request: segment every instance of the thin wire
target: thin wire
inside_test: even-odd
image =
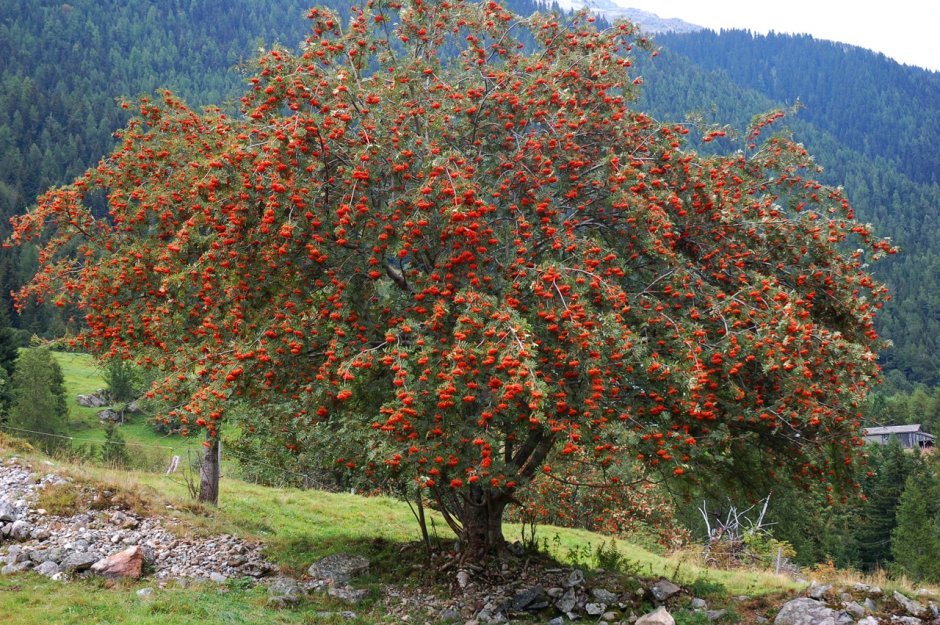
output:
[[[285,486],[289,485],[288,474],[303,478],[304,483],[319,483],[318,479],[310,474],[299,471],[290,471],[283,467],[261,462],[250,458],[230,448],[224,449],[224,454],[234,456],[243,466],[252,467],[263,467],[280,473],[282,482]],[[44,436],[53,437],[72,441],[89,442],[103,445],[108,444],[121,445],[119,442],[62,435],[15,427],[0,423],[0,430],[4,430],[28,433]],[[126,446],[167,450],[175,454],[179,449],[190,450],[188,446],[176,447],[138,443],[124,442]]]
[[[123,444],[119,442],[96,439],[84,438],[68,436],[14,427],[4,424],[0,424],[0,429],[14,431],[30,433],[39,435],[76,441],[89,442],[100,444]],[[124,442],[125,446],[129,446],[166,449],[164,450],[176,451],[177,447],[128,442]]]

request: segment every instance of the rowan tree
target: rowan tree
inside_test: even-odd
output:
[[[627,457],[664,474],[709,480],[756,459],[763,472],[829,483],[852,461],[857,439],[857,403],[877,374],[873,315],[887,294],[867,273],[867,263],[893,249],[855,221],[843,191],[814,182],[817,167],[801,146],[767,128],[782,112],[757,120],[738,153],[700,156],[684,146],[685,125],[659,122],[630,107],[641,77],[634,75],[629,55],[649,45],[628,22],[599,33],[588,15],[517,17],[493,2],[374,1],[354,8],[348,23],[325,9],[311,9],[312,34],[297,53],[276,47],[261,56],[238,115],[192,111],[170,93],[143,100],[118,149],[70,186],[43,195],[34,211],[16,220],[13,242],[41,241],[41,272],[20,295],[78,305],[86,314],[82,345],[100,356],[133,358],[168,374],[152,392],[180,405],[174,416],[214,434],[231,399],[269,406],[300,449],[317,444],[344,451],[338,461],[372,475],[385,471],[422,489],[461,537],[467,556],[481,557],[504,545],[500,519],[520,487],[550,470],[549,455],[583,453],[601,466]],[[107,213],[88,207],[104,193]]]

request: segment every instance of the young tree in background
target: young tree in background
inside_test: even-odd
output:
[[[896,515],[896,525],[891,534],[891,553],[893,557],[893,567],[895,571],[918,581],[940,581],[940,528],[937,521],[936,502],[930,502],[928,485],[923,482],[930,478],[921,471],[908,477],[898,503]]]
[[[69,444],[63,436],[67,434],[68,410],[66,400],[63,375],[61,369],[49,350],[36,348],[22,351],[17,361],[11,384],[12,403],[7,421],[10,428],[16,428],[15,433],[28,439],[49,454]]]
[[[892,248],[856,222],[842,192],[813,181],[816,167],[803,148],[782,136],[764,137],[778,113],[757,121],[740,153],[703,157],[683,148],[684,125],[660,123],[630,108],[636,84],[628,53],[645,42],[627,22],[598,33],[587,14],[566,22],[543,14],[521,19],[494,3],[457,2],[375,2],[354,10],[348,25],[327,10],[311,10],[313,33],[298,55],[278,48],[263,55],[238,120],[211,109],[198,114],[169,94],[143,101],[118,150],[69,187],[51,192],[15,224],[14,243],[43,240],[42,271],[21,295],[76,303],[88,316],[82,345],[99,355],[135,359],[169,374],[153,393],[182,405],[175,415],[214,434],[233,398],[276,407],[300,448],[324,446],[345,466],[390,473],[424,490],[461,538],[466,557],[479,558],[503,548],[502,513],[524,484],[553,469],[549,457],[583,452],[602,467],[627,454],[651,471],[706,480],[759,466],[759,477],[792,476],[805,482],[837,482],[855,456],[858,403],[877,374],[873,316],[886,294],[864,268]],[[97,219],[83,199],[99,189],[108,196],[109,217]]]

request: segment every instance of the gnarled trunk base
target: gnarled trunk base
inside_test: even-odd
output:
[[[463,561],[480,562],[490,556],[499,554],[506,548],[506,542],[502,532],[502,523],[503,513],[509,501],[504,494],[486,489],[476,487],[471,489],[469,498],[465,501],[461,513],[462,531],[460,537]]]

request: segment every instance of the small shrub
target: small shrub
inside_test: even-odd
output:
[[[705,599],[717,597],[723,597],[728,595],[727,588],[722,584],[718,582],[710,580],[706,578],[699,577],[688,585],[688,591],[693,596]]]
[[[101,460],[104,465],[115,468],[128,468],[131,464],[131,458],[128,452],[125,440],[115,424],[111,423],[107,425],[105,440],[101,448]]]
[[[634,568],[626,557],[618,548],[615,540],[611,539],[609,543],[605,541],[599,544],[595,549],[594,557],[597,567],[612,571],[630,572]]]

